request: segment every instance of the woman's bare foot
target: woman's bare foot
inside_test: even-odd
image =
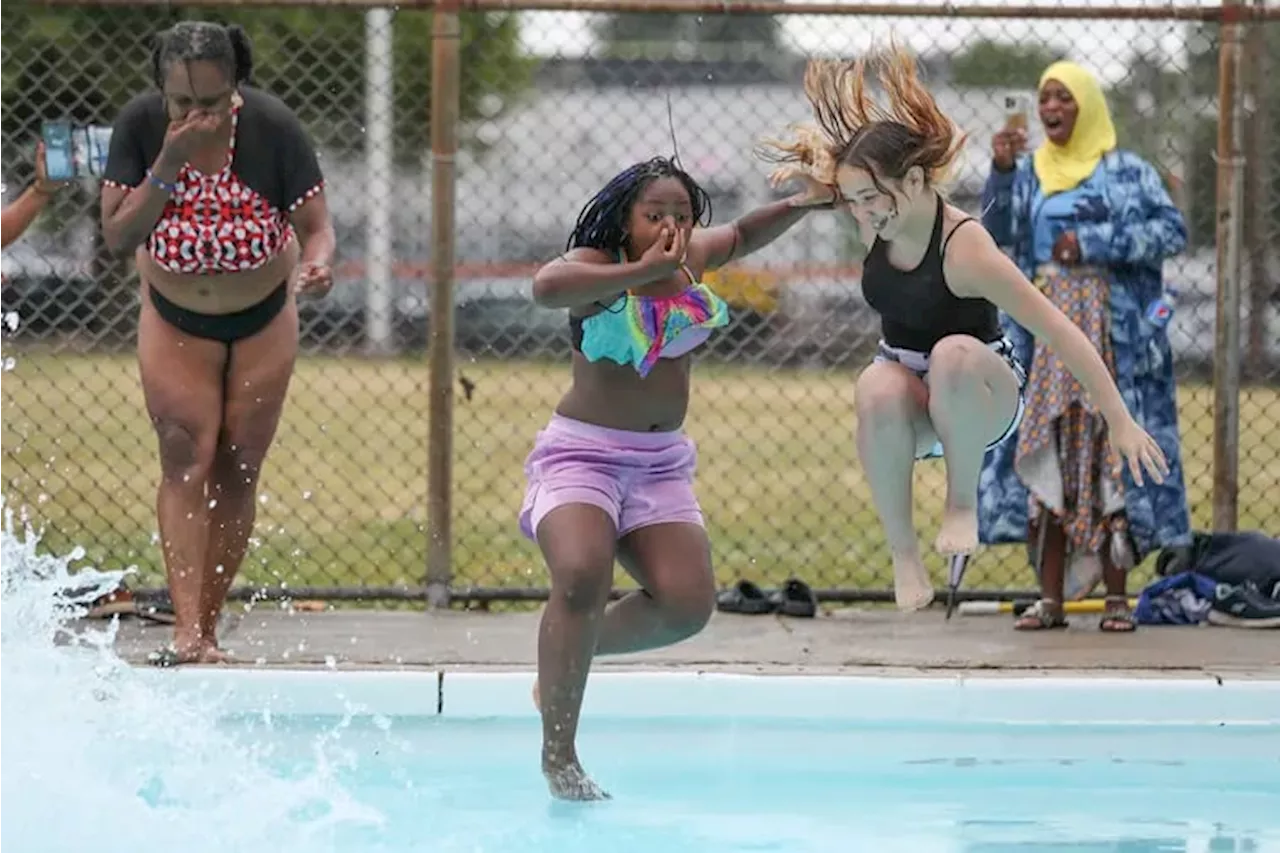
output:
[[[533,703],[536,709],[541,713],[540,689],[538,680],[536,678],[532,690],[532,697]]]
[[[900,610],[907,612],[917,611],[926,607],[932,602],[934,595],[933,585],[918,552],[910,554],[893,554],[895,602]]]
[[[611,799],[611,795],[606,792],[586,774],[576,757],[560,760],[550,759],[544,755],[543,762],[543,772],[548,784],[550,792],[555,799],[575,801],[591,801]]]
[[[978,519],[975,507],[961,507],[957,508],[947,507],[944,511],[941,526],[935,541],[935,549],[945,556],[961,554],[970,554],[978,548]]]
[[[175,629],[173,642],[167,646],[149,654],[147,660],[151,665],[164,668],[173,667],[181,665],[205,662],[203,658],[205,646],[203,639],[199,632],[186,629]]]
[[[199,662],[207,664],[220,664],[229,663],[233,657],[232,654],[221,649],[215,643],[205,643],[202,647],[199,654]]]

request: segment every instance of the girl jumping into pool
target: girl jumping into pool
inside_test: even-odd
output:
[[[770,156],[785,163],[771,175],[776,185],[797,178],[812,196],[833,185],[857,221],[863,257],[862,288],[868,304],[881,315],[882,336],[874,362],[860,376],[856,384],[857,447],[892,554],[897,605],[908,611],[931,603],[934,589],[923,562],[912,517],[912,468],[916,459],[944,457],[947,476],[946,503],[935,549],[945,555],[968,554],[978,546],[977,484],[984,453],[1016,432],[1022,413],[1025,375],[999,325],[998,308],[1051,347],[1083,386],[1108,425],[1111,445],[1141,484],[1144,469],[1159,483],[1168,467],[1159,446],[1130,415],[1104,361],[1081,330],[1032,285],[978,222],[946,202],[940,186],[965,140],[919,80],[912,57],[895,47],[871,60],[890,103],[887,110],[874,103],[867,91],[868,62],[814,61],[807,66],[804,87],[819,126],[802,128],[793,141],[772,143]]]
[[[576,733],[587,675],[594,656],[628,653],[671,645],[702,630],[714,607],[714,587],[709,544],[692,484],[696,460],[694,442],[681,431],[689,400],[691,353],[729,319],[725,303],[701,281],[703,273],[743,257],[769,244],[800,220],[811,206],[832,202],[832,190],[814,183],[806,192],[758,209],[729,224],[707,229],[711,204],[705,191],[672,160],[657,158],[634,165],[613,178],[583,209],[563,255],[539,269],[532,289],[539,305],[568,309],[573,349],[573,380],[547,427],[540,431],[525,466],[529,487],[518,519],[523,533],[538,543],[550,570],[551,590],[538,637],[538,681],[533,691],[543,719],[542,767],[553,796],[564,799],[600,799],[609,796],[584,773],[576,752]],[[606,610],[616,558],[641,587]]]

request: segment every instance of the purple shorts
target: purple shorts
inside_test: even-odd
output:
[[[615,524],[619,538],[633,530],[660,523],[683,522],[704,526],[703,516],[692,489],[697,457],[695,443],[682,432],[640,432],[610,429],[555,415],[547,426],[539,432],[525,465],[528,486],[518,520],[523,535],[536,541],[536,531],[543,518],[555,508],[570,504],[589,504],[605,511]]]

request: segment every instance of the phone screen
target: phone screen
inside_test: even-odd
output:
[[[71,126],[69,122],[55,121],[42,123],[42,137],[46,147],[45,158],[46,171],[50,180],[68,180],[75,177],[75,163],[72,149]]]

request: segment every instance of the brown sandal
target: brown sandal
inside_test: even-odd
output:
[[[1128,596],[1107,596],[1105,600],[1105,608],[1098,627],[1104,632],[1121,633],[1133,632],[1136,628],[1136,623],[1133,611],[1128,607]]]
[[[1024,631],[1033,631],[1068,628],[1068,622],[1063,614],[1061,606],[1057,601],[1052,599],[1042,598],[1026,609],[1015,621],[1014,626],[1015,630]]]

